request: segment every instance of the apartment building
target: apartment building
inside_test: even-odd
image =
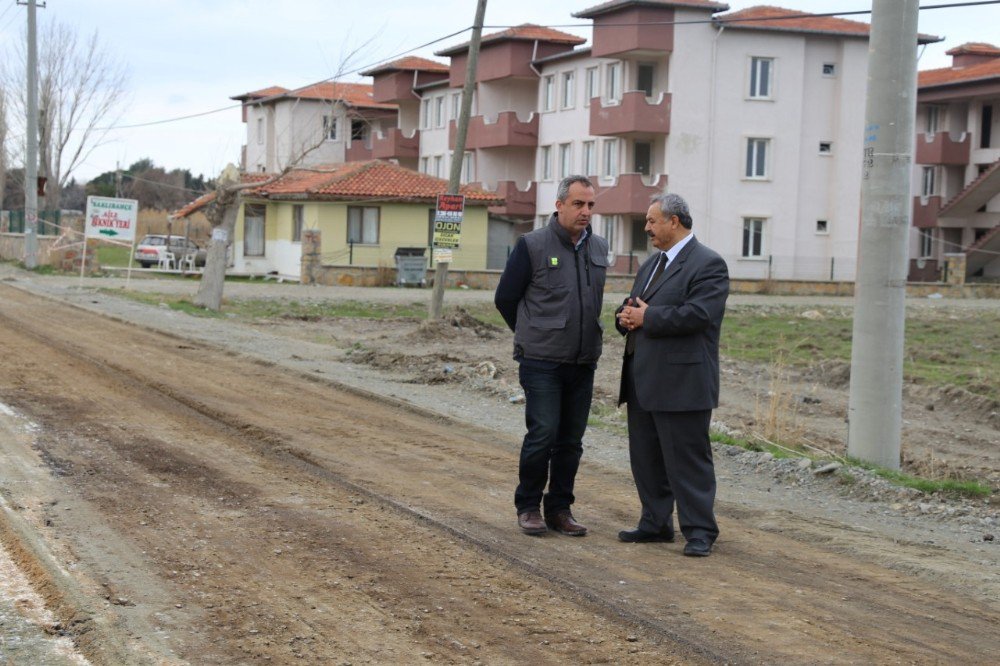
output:
[[[505,204],[491,207],[490,213],[525,230],[543,224],[553,210],[559,179],[576,172],[592,176],[598,193],[593,226],[610,240],[612,271],[631,273],[651,250],[642,227],[650,196],[666,189],[684,196],[690,203],[698,237],[726,257],[733,277],[854,280],[858,239],[869,24],[766,6],[727,13],[727,4],[706,0],[612,0],[572,14],[593,23],[592,43],[559,30],[527,24],[486,35],[482,39],[461,177],[503,197]],[[364,72],[373,79],[370,103],[396,109],[394,128],[383,115],[372,131],[377,154],[436,177],[448,177],[469,47],[466,42],[436,52],[449,63],[408,57]],[[921,35],[921,44],[938,39]]]
[[[967,43],[946,52],[952,57],[952,67],[918,72],[918,78],[913,213],[913,228],[909,279],[925,281],[944,279],[957,282],[980,277],[1000,278],[1000,48],[986,43]]]

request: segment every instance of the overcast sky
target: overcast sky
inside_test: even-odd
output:
[[[337,75],[346,54],[360,48],[347,69],[357,71],[409,52],[434,59],[433,52],[470,39],[468,31],[428,46],[421,46],[467,28],[474,21],[475,0],[436,0],[428,3],[409,0],[157,0],[47,0],[47,8],[38,10],[39,22],[58,20],[76,29],[82,38],[97,31],[104,48],[129,66],[128,93],[119,126],[165,120],[232,106],[227,110],[197,118],[129,129],[115,129],[74,175],[82,181],[145,157],[166,168],[189,168],[195,174],[216,175],[228,161],[237,163],[245,133],[238,106],[229,97],[273,85],[293,88]],[[945,37],[944,43],[926,46],[919,64],[920,70],[950,65],[946,50],[968,41],[985,41],[1000,45],[1000,4],[921,11],[919,31]],[[590,39],[587,22],[570,16],[604,0],[489,0],[486,17],[487,33],[525,22],[551,26]],[[870,9],[872,0],[728,0],[732,10],[763,4],[819,13]],[[27,10],[13,0],[0,0],[0,43],[5,49],[23,34]],[[960,0],[923,0],[922,5],[955,3]],[[355,75],[341,77],[347,80],[367,80]],[[867,22],[867,16],[846,17]]]

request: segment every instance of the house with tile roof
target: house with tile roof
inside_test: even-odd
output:
[[[242,190],[231,253],[231,273],[257,275],[274,274],[297,281],[302,276],[303,234],[307,229],[320,232],[319,261],[324,264],[372,267],[395,267],[394,256],[398,248],[425,248],[430,266],[430,245],[437,195],[447,192],[447,182],[386,161],[372,160],[292,169],[277,178],[259,174],[244,174],[244,183],[260,185]],[[489,219],[487,208],[504,203],[495,194],[467,185],[459,191],[466,197],[460,247],[453,251],[452,267],[458,270],[501,269],[515,240],[510,223]],[[208,193],[173,214],[173,219],[182,219],[214,202],[215,193]]]
[[[913,232],[911,242],[910,280],[933,281],[946,278],[953,283],[967,279],[1000,277],[1000,48],[988,43],[967,43],[947,51],[952,57],[952,67],[918,72],[916,149],[914,161]]]
[[[729,13],[727,4],[710,0],[608,0],[572,15],[593,22],[592,43],[553,28],[526,23],[483,36],[464,156],[452,155],[469,46],[467,41],[435,52],[442,61],[407,57],[369,70],[373,103],[396,106],[396,131],[383,127],[377,132],[385,147],[379,155],[433,176],[446,177],[453,159],[462,159],[462,181],[495,193],[504,200],[488,210],[494,219],[510,221],[523,231],[542,225],[553,210],[558,182],[563,176],[580,172],[592,177],[598,194],[593,227],[610,240],[610,270],[630,274],[651,250],[643,229],[650,196],[668,189],[685,197],[691,206],[697,236],[722,254],[735,278],[854,280],[859,232],[863,139],[869,24],[763,5]],[[937,42],[936,36],[920,35],[917,43]]]

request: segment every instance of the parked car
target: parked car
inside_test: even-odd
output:
[[[207,251],[191,240],[182,236],[170,235],[148,234],[138,244],[135,251],[134,260],[144,268],[159,265],[164,253],[169,252],[173,253],[174,263],[173,268],[178,268],[185,257],[194,254],[196,267],[202,267],[206,264]]]

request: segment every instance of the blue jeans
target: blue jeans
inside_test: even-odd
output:
[[[595,367],[587,365],[567,364],[540,364],[529,361],[520,363],[519,379],[525,394],[525,415],[527,430],[522,446],[519,468],[519,484],[515,493],[515,506],[519,514],[528,511],[544,509],[546,516],[570,508],[574,501],[573,488],[583,449],[582,442],[591,406]],[[548,492],[542,496],[548,482]]]

